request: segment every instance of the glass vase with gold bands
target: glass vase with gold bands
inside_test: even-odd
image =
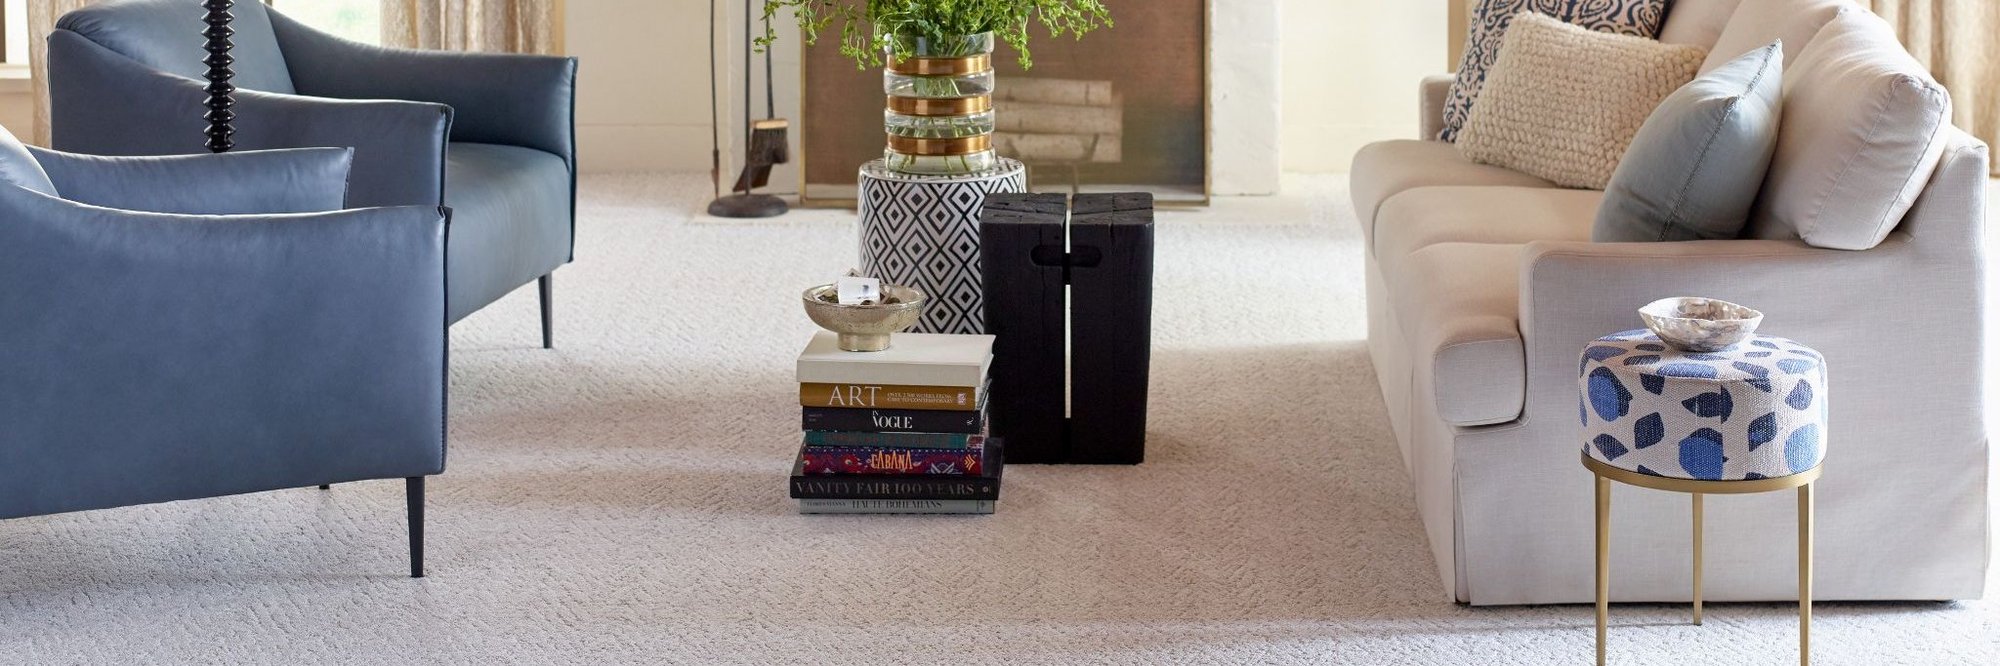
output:
[[[992,166],[991,134],[995,126],[991,95],[994,85],[992,33],[934,39],[893,35],[884,70],[886,158],[889,168],[909,173],[952,174],[984,170]]]

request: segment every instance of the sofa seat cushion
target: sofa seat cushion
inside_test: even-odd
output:
[[[1370,249],[1385,267],[1398,267],[1415,251],[1440,243],[1525,243],[1536,240],[1588,240],[1603,193],[1596,191],[1525,187],[1477,187],[1449,186],[1416,188],[1391,197],[1378,212]]]
[[[1526,370],[1523,344],[1518,325],[1518,264],[1524,246],[1516,244],[1444,243],[1419,249],[1394,269],[1383,267],[1395,313],[1412,349],[1417,391],[1429,387],[1439,418],[1454,426],[1474,426],[1510,422],[1520,415],[1524,403]]]
[[[569,260],[571,244],[571,173],[562,157],[541,150],[507,145],[455,142],[449,144],[445,178],[445,204],[452,209],[447,239],[447,307],[449,320],[455,322]]]
[[[1350,181],[1356,212],[1365,234],[1372,240],[1372,229],[1379,208],[1384,201],[1406,190],[1430,186],[1501,186],[1553,188],[1553,184],[1540,178],[1501,167],[1476,164],[1464,158],[1452,144],[1439,141],[1389,140],[1367,144],[1358,151],[1352,164]]]

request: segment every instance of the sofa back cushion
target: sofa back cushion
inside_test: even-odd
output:
[[[1496,60],[1509,28],[1519,15],[1538,14],[1596,31],[1651,38],[1657,35],[1664,17],[1667,0],[1477,0],[1471,18],[1463,56],[1443,109],[1444,127],[1437,138],[1446,141],[1456,141],[1482,88],[1489,68]]]
[[[51,196],[59,196],[44,168],[15,136],[3,127],[0,127],[0,183],[10,184]]]
[[[205,11],[197,0],[112,0],[66,13],[57,21],[56,28],[70,31],[112,51],[157,70],[202,81],[207,67],[202,61],[205,56],[202,18]],[[287,94],[295,93],[289,70],[276,41],[264,3],[253,1],[237,1],[231,10],[233,84],[240,88]],[[199,113],[190,117],[199,120]]]
[[[1657,104],[1692,78],[1705,53],[1697,46],[1663,44],[1651,39],[1598,32],[1538,14],[1517,18],[1457,144],[1462,154],[1476,162],[1509,167],[1566,187],[1603,189],[1628,145]]]
[[[1736,238],[1742,230],[1764,179],[1779,131],[1783,66],[1781,46],[1775,42],[1703,75],[1673,93],[1656,108],[1639,131],[1613,175],[1595,219],[1592,240],[1602,242],[1669,241]]]
[[[1699,46],[1705,49],[1712,49],[1735,11],[1744,0],[1676,0],[1670,4],[1667,15],[1658,37],[1661,42]]]
[[[1853,0],[1742,0],[1715,41],[1700,71],[1705,73],[1777,39],[1784,44],[1784,62],[1796,63],[1800,52],[1823,26],[1844,8],[1853,8]]]
[[[1899,43],[1888,23],[1868,11],[1853,8],[1840,12],[1787,67],[1778,143],[1751,221],[1751,234],[1761,238],[1799,238],[1817,247],[1860,250],[1876,246],[1898,224],[1928,181],[1939,160],[1951,114],[1949,95]]]

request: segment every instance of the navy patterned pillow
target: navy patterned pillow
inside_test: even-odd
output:
[[[1466,122],[1489,68],[1498,56],[1507,28],[1518,13],[1532,11],[1596,31],[1656,39],[1670,0],[1480,0],[1471,19],[1463,57],[1443,110],[1443,127],[1438,138],[1445,141],[1456,141],[1459,132]]]

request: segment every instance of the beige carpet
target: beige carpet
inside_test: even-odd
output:
[[[1292,180],[1287,198],[1222,202],[1209,211],[1161,214],[1150,458],[1142,467],[1010,468],[999,514],[987,517],[804,517],[793,514],[784,479],[797,439],[790,360],[811,332],[794,294],[850,267],[855,235],[848,215],[820,211],[757,224],[689,220],[709,189],[698,176],[586,178],[577,263],[558,272],[559,351],[537,350],[532,293],[522,291],[455,328],[450,471],[430,483],[430,579],[406,579],[399,480],[0,522],[0,663],[241,663],[1206,664],[1582,664],[1590,658],[1592,614],[1586,606],[1474,609],[1449,603],[1431,564],[1365,355],[1357,236],[1338,176]],[[2000,603],[1820,604],[1814,634],[1819,665],[2000,663]],[[1620,664],[1785,664],[1796,657],[1792,606],[1719,604],[1698,629],[1678,606],[1617,607],[1611,655]]]

